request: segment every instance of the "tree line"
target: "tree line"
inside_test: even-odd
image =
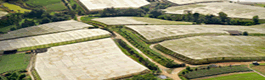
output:
[[[56,13],[53,15],[52,15],[44,10],[40,9],[35,9],[30,12],[20,13],[15,13],[9,14],[5,16],[0,19],[0,28],[6,27],[9,26],[14,25],[16,26],[10,29],[12,31],[17,29],[24,28],[31,26],[40,25],[38,24],[43,24],[47,23],[52,22],[62,21],[71,19],[75,17],[75,12],[72,11],[60,13]]]

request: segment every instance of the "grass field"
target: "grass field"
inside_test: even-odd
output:
[[[212,14],[218,16],[219,11],[220,12],[223,12],[227,14],[229,16],[227,17],[239,18],[243,18],[252,19],[252,17],[258,15],[260,19],[265,19],[265,8],[261,7],[245,5],[236,4],[232,3],[201,3],[197,4],[187,5],[182,6],[178,6],[170,7],[164,10],[166,13],[175,14],[184,14],[186,10],[192,11],[194,14],[195,12],[206,15],[208,14]]]
[[[61,0],[28,0],[26,3],[30,6],[38,8],[44,8],[44,7],[49,11],[64,10],[68,9],[66,8]]]
[[[195,37],[192,37],[179,39],[167,41],[160,43],[159,44],[156,48],[163,51],[165,54],[164,50],[168,50],[173,52],[172,53],[168,52],[166,53],[176,57],[181,58],[186,61],[194,62],[196,61],[200,62],[206,62],[227,61],[232,61],[259,60],[264,60],[265,58],[264,51],[265,53],[265,44],[264,46],[265,41],[265,37],[249,36],[199,36]],[[194,60],[196,60],[195,61],[191,61]]]
[[[139,24],[137,25],[142,24],[161,24],[170,25],[168,24],[175,25],[189,25],[193,24],[191,22],[175,21],[162,20],[158,19],[143,17],[108,17],[106,18],[98,18],[92,19],[92,20],[101,22],[108,25],[132,25]]]
[[[0,56],[0,66],[1,64],[0,69],[0,73],[2,73],[8,71],[22,69],[26,70],[24,69],[26,69],[28,65],[30,60],[30,56],[32,55],[29,54],[22,53],[20,54],[13,54]]]
[[[202,80],[265,80],[265,78],[256,73],[252,72],[254,73],[247,73],[237,74],[225,76],[216,77],[212,78],[204,79]]]
[[[11,10],[15,10],[13,11],[22,13],[26,12],[30,12],[31,10],[24,9],[19,6],[12,4],[7,3],[3,3],[3,6],[7,7]]]
[[[16,25],[12,25],[8,26],[0,28],[0,31],[5,33],[9,31],[10,31],[11,28],[16,27]]]

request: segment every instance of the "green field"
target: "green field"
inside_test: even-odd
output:
[[[26,12],[30,12],[31,10],[24,9],[19,6],[12,4],[7,3],[3,3],[3,6],[7,7],[11,10],[15,10],[13,11],[22,13]]]
[[[237,74],[226,76],[217,77],[205,79],[202,80],[265,80],[265,78],[256,73],[252,72],[254,73],[247,73]]]
[[[31,7],[41,8],[45,8],[49,11],[61,10],[65,10],[68,8],[66,8],[61,0],[28,0],[26,3]]]
[[[0,73],[6,72],[7,71],[18,70],[22,69],[21,70],[23,69],[24,70],[26,69],[28,65],[30,60],[30,56],[32,55],[29,54],[22,53],[20,54],[13,54],[0,56],[0,66],[1,64],[0,69]]]

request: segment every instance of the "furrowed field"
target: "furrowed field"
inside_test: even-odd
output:
[[[157,49],[160,50],[165,53],[173,56],[193,64],[198,64],[211,62],[226,61],[242,61],[261,60],[265,60],[265,54],[264,56],[265,48],[264,49],[265,45],[264,46],[265,41],[265,37],[260,37],[254,36],[256,37],[246,36],[196,36],[198,37],[181,38],[183,39],[172,40],[163,42],[156,46]]]
[[[179,6],[170,7],[164,10],[166,13],[175,14],[185,14],[185,11],[190,11],[194,13],[196,12],[198,13],[207,15],[208,14],[212,14],[218,16],[219,11],[220,12],[223,12],[227,14],[229,16],[227,17],[241,18],[245,18],[252,19],[252,17],[258,15],[260,19],[265,19],[265,8],[261,7],[251,6],[238,4],[230,3],[201,3],[197,4],[193,4],[189,5]]]

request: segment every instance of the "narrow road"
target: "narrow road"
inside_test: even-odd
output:
[[[152,62],[159,67],[162,72],[161,74],[169,77],[175,80],[181,80],[178,75],[178,72],[186,68],[182,67],[184,68],[175,68],[172,72],[172,74],[171,74],[166,71],[170,69],[168,68],[167,68],[154,61],[150,58],[144,54],[143,55],[143,51],[142,53],[138,48],[135,47],[123,37],[116,32],[112,32],[116,35],[116,38],[121,39],[127,44],[133,48],[139,53]]]
[[[35,80],[33,74],[32,76],[32,72],[31,71],[34,64],[35,54],[31,54],[31,57],[27,70],[32,80]]]

